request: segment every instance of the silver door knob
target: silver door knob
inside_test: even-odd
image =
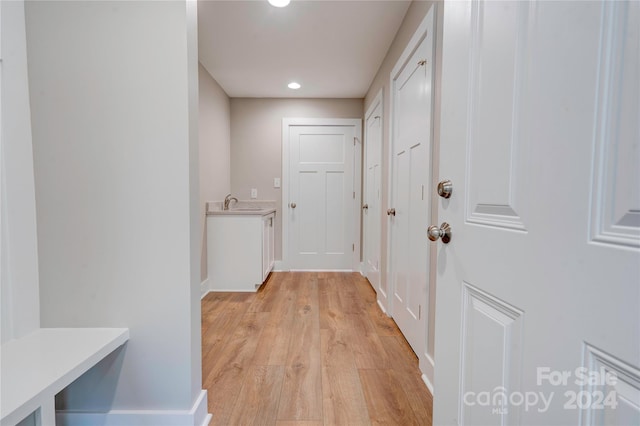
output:
[[[396,211],[395,208],[392,208],[387,210],[387,215],[391,216],[395,216],[396,215]]]
[[[290,206],[291,208],[295,209],[297,205],[295,204],[297,203],[291,203]]]
[[[368,204],[364,204],[362,207],[363,210],[368,210],[369,207]]]
[[[445,245],[450,242],[452,236],[451,227],[447,222],[443,222],[440,227],[436,226],[437,225],[432,225],[428,227],[428,238],[432,241],[436,241],[440,238]]]
[[[449,180],[444,180],[438,183],[437,189],[438,195],[446,199],[450,198],[453,188],[452,182]]]

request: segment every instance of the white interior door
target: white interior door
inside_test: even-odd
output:
[[[389,217],[390,247],[389,268],[392,296],[390,303],[391,314],[416,354],[420,356],[425,353],[427,323],[428,319],[429,269],[429,242],[425,230],[429,223],[431,188],[432,99],[434,27],[434,7],[425,18],[424,31],[419,31],[410,44],[391,74],[392,116],[391,150],[391,191]]]
[[[356,160],[359,156],[360,145],[356,137],[359,127],[351,123],[344,125],[333,125],[329,123],[322,125],[291,125],[287,127],[289,146],[289,173],[287,210],[288,214],[288,240],[289,268],[297,270],[353,270],[357,246],[359,255],[359,183],[354,172],[356,168]]]
[[[438,241],[438,283],[436,317],[436,358],[434,424],[532,424],[640,425],[640,128],[640,57],[640,2],[475,2],[445,3],[440,171],[443,177],[453,180],[453,197],[441,201],[439,217],[452,225],[452,240],[447,246]]]
[[[381,286],[380,271],[381,247],[381,221],[382,217],[381,192],[382,132],[383,107],[382,102],[382,91],[379,92],[365,116],[365,140],[364,144],[365,160],[365,175],[363,205],[364,236],[363,240],[364,244],[364,273],[367,278],[380,297],[386,300],[387,290]]]

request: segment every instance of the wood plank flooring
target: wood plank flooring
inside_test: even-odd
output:
[[[366,279],[356,273],[304,272],[273,273],[257,293],[209,293],[202,301],[203,386],[208,392],[208,407],[213,416],[212,425],[273,425],[277,426],[358,425],[432,425],[432,397],[422,381],[417,359],[393,321],[381,312],[376,302],[376,295]]]

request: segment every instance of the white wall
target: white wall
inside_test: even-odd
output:
[[[238,199],[250,199],[250,188],[258,188],[258,200],[275,200],[277,208],[275,233],[276,237],[275,259],[282,259],[282,220],[281,205],[282,201],[281,190],[273,188],[273,178],[282,176],[282,119],[286,117],[293,118],[363,118],[363,99],[291,99],[253,98],[231,98],[231,191]]]
[[[200,145],[200,212],[202,219],[201,248],[201,280],[205,280],[208,276],[207,261],[206,220],[205,221],[206,202],[211,201],[222,200],[231,191],[230,178],[230,99],[224,91],[204,67],[200,64],[199,69],[199,125],[200,133],[199,137]]]
[[[27,41],[32,118],[40,271],[41,320],[44,327],[130,327],[131,340],[117,359],[102,363],[86,377],[69,386],[58,408],[77,410],[189,410],[201,386],[199,277],[200,273],[200,226],[197,156],[197,78],[195,2],[43,2],[26,3]]]
[[[40,326],[36,216],[31,129],[25,31],[24,5],[23,1],[5,2],[0,2],[1,14],[2,65],[1,146],[1,231],[1,324],[0,341],[3,343],[13,338],[19,338]]]

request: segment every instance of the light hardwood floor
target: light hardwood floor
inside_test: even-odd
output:
[[[355,273],[274,273],[257,293],[209,293],[202,302],[203,387],[208,390],[208,407],[213,416],[212,425],[369,425],[432,425],[432,397],[422,381],[417,359],[393,321],[381,312],[376,303],[376,295],[366,279]]]

